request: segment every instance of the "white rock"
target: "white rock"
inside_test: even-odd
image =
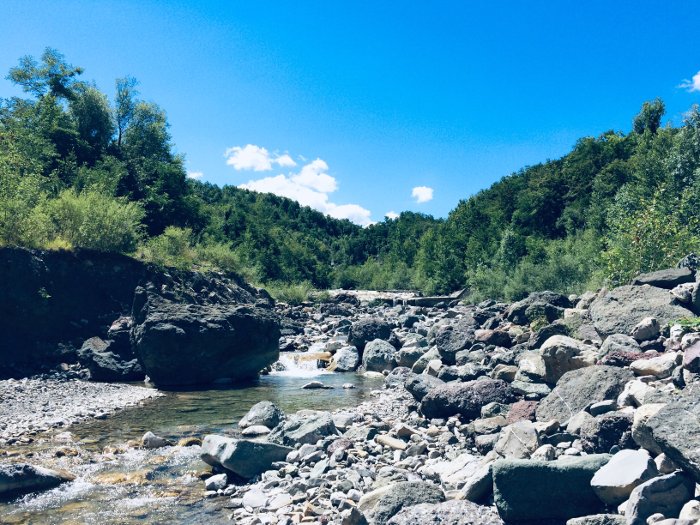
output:
[[[602,501],[609,505],[616,505],[628,499],[633,489],[642,483],[658,475],[658,471],[654,462],[646,450],[632,450],[626,449],[619,452],[613,456],[609,462],[598,470],[591,480],[591,485],[594,491]]]

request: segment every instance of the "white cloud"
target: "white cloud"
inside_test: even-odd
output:
[[[691,80],[684,80],[678,87],[686,89],[690,92],[695,92],[700,91],[700,71],[694,75]]]
[[[335,178],[327,173],[328,169],[327,163],[321,159],[317,159],[304,165],[298,173],[282,174],[249,181],[239,186],[241,188],[259,192],[265,192],[293,199],[301,204],[315,209],[332,217],[340,219],[347,219],[362,226],[367,226],[373,223],[371,219],[371,212],[358,204],[337,204],[330,201],[329,194],[335,192],[338,188],[338,184]]]
[[[433,189],[429,187],[424,186],[413,187],[411,195],[415,199],[417,203],[422,203],[427,202],[433,199]]]
[[[386,217],[391,220],[399,218],[399,214],[393,211],[390,211],[386,213],[385,216]]]
[[[275,164],[282,167],[292,167],[297,165],[288,154],[276,155],[272,156],[267,149],[251,144],[249,144],[243,147],[237,146],[229,148],[225,151],[226,163],[232,166],[238,171],[244,170],[261,171],[268,171],[272,170]]]
[[[197,180],[201,179],[204,175],[203,172],[197,171],[191,171],[187,173],[187,178]]]

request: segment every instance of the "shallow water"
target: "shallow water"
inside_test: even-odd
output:
[[[29,462],[54,468],[63,468],[77,475],[76,480],[44,493],[29,495],[9,503],[0,503],[0,523],[64,524],[191,523],[229,523],[228,497],[203,500],[204,486],[198,475],[209,469],[199,458],[200,447],[168,447],[151,451],[129,448],[124,453],[103,453],[105,447],[123,445],[127,440],[138,439],[148,430],[175,440],[188,436],[202,437],[208,433],[235,434],[237,422],[255,402],[267,399],[275,403],[288,413],[301,409],[331,410],[356,405],[368,398],[370,391],[381,387],[382,378],[350,374],[319,373],[313,370],[290,367],[291,371],[263,376],[245,387],[169,392],[139,408],[126,409],[107,419],[88,422],[70,427],[75,442],[67,445],[79,453],[77,457],[55,457],[56,443],[35,444],[31,450],[34,455]],[[332,389],[302,390],[301,386],[312,379],[320,380]],[[343,383],[353,383],[356,389],[342,389]]]

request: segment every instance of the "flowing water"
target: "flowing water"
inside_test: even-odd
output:
[[[204,485],[200,478],[209,468],[199,459],[200,447],[168,447],[149,451],[123,445],[129,440],[138,440],[147,430],[175,440],[190,436],[202,437],[209,432],[236,436],[236,423],[254,403],[268,399],[288,413],[304,408],[326,410],[356,405],[368,398],[370,391],[381,387],[382,378],[353,374],[337,374],[317,370],[313,362],[293,362],[290,356],[282,356],[286,371],[263,376],[245,387],[169,392],[142,407],[124,410],[105,420],[87,422],[70,428],[74,441],[65,446],[71,451],[63,457],[56,457],[56,450],[62,445],[49,441],[31,446],[29,462],[53,468],[64,468],[77,476],[76,480],[49,491],[0,504],[0,523],[61,524],[76,524],[185,523],[229,523],[228,498],[203,499]],[[333,389],[304,390],[300,387],[313,378]],[[353,383],[355,389],[342,389],[343,383]],[[20,452],[26,454],[26,446]]]

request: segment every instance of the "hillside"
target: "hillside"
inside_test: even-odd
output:
[[[187,180],[182,157],[174,153],[165,112],[155,104],[141,100],[135,79],[118,79],[113,102],[92,84],[81,80],[82,68],[72,66],[57,52],[48,48],[39,61],[25,56],[7,77],[27,93],[27,98],[16,97],[0,101],[0,245],[55,249],[87,248],[124,253],[167,266],[223,269],[243,274],[249,280],[274,287],[291,283],[308,283],[314,287],[417,288],[432,294],[469,286],[474,300],[484,296],[519,299],[535,288],[574,292],[606,282],[620,283],[637,273],[668,266],[687,252],[700,249],[697,208],[700,195],[700,112],[694,106],[680,127],[661,126],[665,105],[659,100],[645,103],[628,134],[614,131],[580,139],[565,157],[524,168],[458,204],[445,220],[408,212],[366,228],[332,218],[285,198]]]

